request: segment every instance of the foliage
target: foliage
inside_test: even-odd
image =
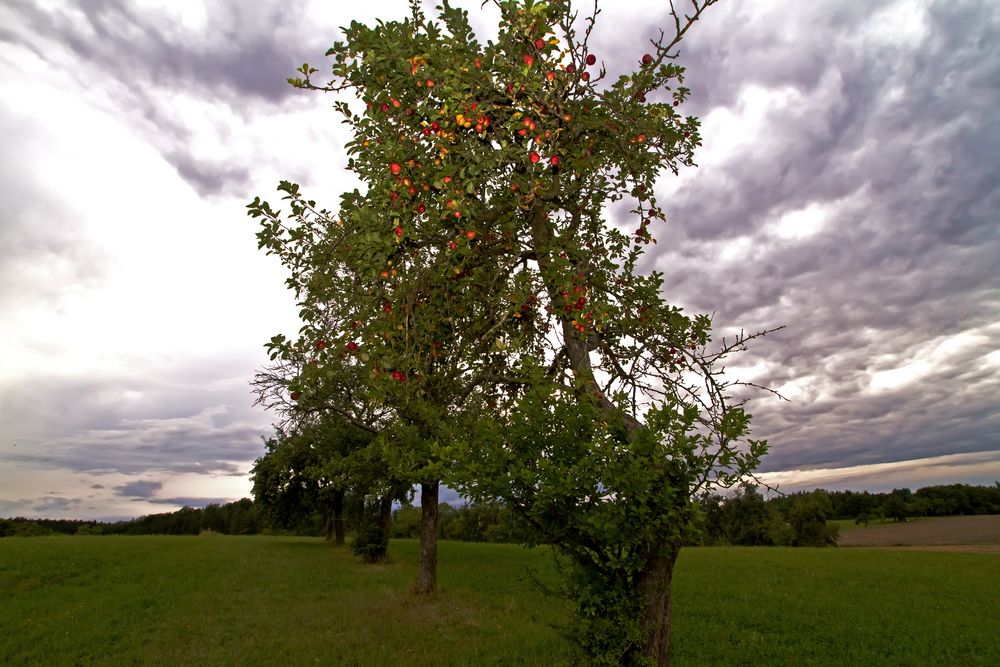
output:
[[[257,198],[247,208],[260,225],[258,244],[286,264],[304,323],[298,341],[276,336],[269,346],[273,360],[296,369],[285,385],[298,410],[334,412],[375,433],[399,478],[432,487],[447,475],[480,502],[500,498],[518,511],[572,563],[569,572],[579,618],[609,618],[606,628],[631,626],[635,632],[579,636],[593,660],[665,663],[669,636],[669,581],[678,550],[693,515],[692,496],[711,486],[728,487],[752,472],[767,445],[749,438],[749,415],[722,372],[722,361],[752,338],[741,335],[710,350],[710,318],[687,315],[665,301],[661,274],[637,271],[645,249],[656,240],[651,226],[666,218],[653,193],[659,175],[691,164],[699,140],[697,120],[677,113],[689,93],[673,49],[712,0],[696,3],[688,17],[671,12],[676,34],[654,41],[635,69],[611,79],[587,45],[597,14],[580,21],[568,2],[500,2],[499,37],[483,45],[472,31],[467,13],[442,2],[436,20],[428,20],[415,1],[408,21],[346,27],[344,40],[330,48],[332,79],[323,86],[312,82],[316,69],[304,64],[292,85],[324,91],[351,91],[364,107],[340,100],[334,105],[352,131],[348,165],[366,187],[343,195],[337,212],[322,208],[288,180],[278,185],[290,212],[286,215]],[[377,425],[357,418],[358,393],[386,409]],[[612,204],[638,224],[630,235],[604,217]],[[364,388],[347,391],[347,376]]]
[[[533,536],[528,526],[520,515],[499,502],[466,504],[457,508],[445,503],[439,504],[438,539],[474,542],[513,543],[523,544],[532,540]],[[409,505],[404,505],[393,512],[392,538],[415,538],[419,536],[420,524],[420,509]]]
[[[389,542],[389,534],[385,520],[383,504],[376,498],[365,500],[361,523],[359,528],[351,544],[352,552],[367,563],[378,563],[385,560]]]
[[[21,518],[9,519],[11,520],[0,519],[0,537],[33,537],[51,535],[55,532],[52,529],[37,522]]]
[[[839,530],[837,525],[828,522],[832,514],[832,508],[828,494],[823,491],[815,491],[807,494],[800,494],[796,496],[789,512],[788,518],[793,534],[791,546],[835,546]]]
[[[793,541],[791,530],[776,506],[765,499],[754,484],[744,484],[734,493],[725,497],[707,494],[700,499],[700,508],[704,514],[701,544],[722,544],[748,546],[790,545]]]
[[[391,493],[392,482],[380,450],[373,443],[372,434],[334,415],[325,415],[320,419],[300,420],[293,432],[278,431],[276,435],[265,442],[267,450],[263,456],[257,459],[252,469],[253,493],[258,504],[266,510],[274,525],[290,529],[318,513],[323,517],[328,540],[336,527],[338,543],[343,539],[345,497],[349,494],[361,496],[381,492]]]

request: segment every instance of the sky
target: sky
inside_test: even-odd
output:
[[[276,202],[275,185],[286,178],[331,208],[355,182],[345,168],[345,133],[328,96],[294,90],[284,82],[303,61],[319,67],[343,24],[405,17],[406,0],[354,3],[217,0],[204,2],[6,0],[0,7],[0,428],[0,516],[120,519],[249,496],[249,469],[276,417],[253,406],[249,380],[266,362],[263,345],[272,335],[297,331],[296,309],[278,261],[259,252],[245,204],[258,195]],[[723,0],[708,10],[679,47],[692,95],[681,111],[701,118],[704,141],[693,168],[661,178],[656,192],[669,217],[642,268],[664,272],[666,297],[690,311],[712,313],[718,335],[784,326],[732,362],[731,373],[779,390],[788,400],[764,396],[751,404],[755,437],[770,440],[760,478],[787,491],[810,488],[885,490],[948,483],[991,484],[1000,479],[1000,112],[1000,4],[987,0],[786,3],[769,0]],[[603,2],[591,48],[612,74],[633,66],[668,19],[664,1]],[[476,2],[459,2],[487,36],[494,15]]]

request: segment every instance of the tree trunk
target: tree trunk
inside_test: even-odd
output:
[[[680,547],[678,542],[666,548],[665,552],[654,558],[648,563],[639,585],[639,591],[643,598],[645,609],[644,613],[647,626],[647,639],[643,651],[644,655],[650,657],[657,667],[665,667],[669,662],[672,617],[671,600],[671,587],[672,575]]]
[[[341,490],[336,492],[333,497],[332,505],[333,517],[333,526],[335,537],[335,544],[341,546],[345,544],[344,500],[345,493]]]
[[[331,541],[333,534],[333,511],[331,506],[327,505],[325,509],[324,528],[324,537],[327,542]]]
[[[386,545],[388,544],[391,530],[392,509],[393,497],[392,492],[388,492],[380,497],[380,522],[381,542]]]
[[[421,594],[429,594],[434,592],[436,588],[437,541],[437,529],[439,490],[439,481],[421,484],[421,507],[420,554],[418,578],[414,588],[415,592]]]

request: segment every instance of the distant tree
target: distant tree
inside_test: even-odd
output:
[[[420,525],[420,509],[409,505],[404,505],[393,512],[392,537],[399,538],[415,538],[419,537]],[[439,517],[443,515],[439,510]]]
[[[882,508],[883,515],[897,522],[905,522],[909,514],[909,510],[906,500],[903,495],[894,493],[889,495],[883,503]]]
[[[792,546],[835,546],[839,531],[837,525],[828,523],[832,513],[832,504],[826,491],[818,490],[809,493],[797,494],[794,498],[789,513],[788,519],[793,531]]]
[[[336,544],[343,545],[345,540],[344,508],[346,495],[351,492],[364,496],[380,491],[393,495],[396,485],[390,480],[388,470],[370,433],[357,427],[336,415],[325,414],[300,420],[292,432],[278,431],[276,435],[265,442],[266,452],[252,467],[253,491],[256,501],[279,526],[288,527],[317,511],[322,515],[327,539],[335,538]]]
[[[778,543],[783,533],[783,519],[775,507],[767,502],[754,484],[743,484],[737,492],[723,499],[719,508],[718,528],[721,537],[727,544],[751,546],[770,546]]]

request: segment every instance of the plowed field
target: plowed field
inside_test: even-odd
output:
[[[933,550],[991,552],[1000,553],[1000,515],[971,516],[926,518],[909,521],[905,523],[885,524],[843,530],[838,541],[840,547],[876,547],[915,548]]]

